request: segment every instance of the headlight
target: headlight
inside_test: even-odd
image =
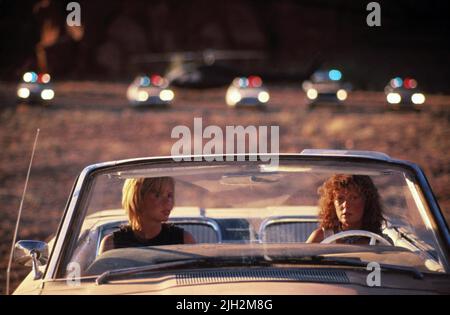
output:
[[[318,95],[318,94],[317,90],[316,90],[312,88],[310,89],[308,89],[307,92],[307,97],[312,100],[316,99]]]
[[[54,91],[51,89],[45,89],[43,90],[42,90],[41,94],[41,98],[44,100],[50,100],[54,98]]]
[[[165,101],[169,101],[173,100],[174,96],[174,95],[173,91],[169,89],[164,89],[166,90],[162,90],[159,95],[161,99],[161,100]]]
[[[28,83],[32,81],[33,79],[33,74],[30,72],[28,72],[24,74],[23,77],[24,82],[27,82]]]
[[[234,106],[235,105],[241,100],[241,94],[236,90],[231,90],[233,91],[229,91],[227,94],[226,100],[228,105]]]
[[[343,89],[341,89],[337,91],[336,95],[338,99],[338,100],[343,101],[347,98],[347,92]]]
[[[260,92],[259,92],[258,96],[258,100],[262,103],[265,103],[269,101],[270,97],[268,92],[264,91]]]
[[[51,78],[49,74],[46,73],[42,75],[41,79],[43,83],[47,83],[49,82]]]
[[[391,104],[397,104],[401,102],[401,98],[400,94],[396,93],[388,93],[387,97],[387,101]]]
[[[139,91],[137,94],[137,100],[141,102],[143,102],[147,100],[149,96],[147,92],[145,91]]]
[[[421,93],[414,93],[411,98],[411,101],[415,104],[423,104],[425,101],[425,96]]]
[[[18,97],[23,98],[24,98],[24,99],[29,97],[30,95],[30,90],[27,88],[19,88],[17,92]]]

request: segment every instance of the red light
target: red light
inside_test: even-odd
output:
[[[151,78],[151,83],[156,86],[158,86],[162,85],[163,81],[163,78],[161,76],[157,75],[152,75]]]
[[[40,73],[37,78],[37,82],[40,83],[46,84],[47,83],[50,81],[50,75],[46,73]]]
[[[48,83],[50,80],[50,75],[47,73],[46,73],[42,75],[42,82],[44,83]]]
[[[262,83],[262,79],[258,76],[250,76],[248,79],[250,87],[261,87]]]
[[[411,78],[405,78],[404,83],[404,87],[407,89],[413,89],[417,87],[417,81]]]

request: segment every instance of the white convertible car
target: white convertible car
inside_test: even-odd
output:
[[[211,163],[211,156],[176,162],[170,157],[145,158],[109,162],[88,166],[82,171],[72,191],[59,227],[53,240],[48,244],[38,241],[17,241],[14,254],[16,262],[33,265],[33,269],[14,294],[158,294],[195,295],[354,294],[450,294],[449,257],[450,239],[448,227],[424,174],[417,165],[374,152],[306,150],[300,154],[280,154],[278,164],[269,164],[267,155],[238,155],[216,156]],[[120,248],[101,252],[101,241],[129,220],[121,205],[122,187],[126,179],[159,177],[173,177],[175,184],[175,206],[168,221],[189,231],[197,243],[189,244]],[[334,174],[365,175],[371,179],[378,190],[385,220],[380,234],[362,230],[341,232],[325,238],[321,243],[307,243],[308,236],[320,225],[317,189]],[[348,243],[341,241],[347,237],[367,238],[367,242]]]

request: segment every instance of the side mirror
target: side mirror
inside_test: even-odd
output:
[[[15,245],[13,258],[14,256],[14,262],[19,264],[27,266],[31,266],[34,273],[34,280],[39,279],[43,276],[38,267],[47,264],[48,260],[48,247],[47,243],[39,241],[27,240],[20,240]]]

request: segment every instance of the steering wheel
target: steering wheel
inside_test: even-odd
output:
[[[367,231],[363,230],[349,230],[347,231],[340,232],[336,234],[335,234],[324,239],[321,243],[322,244],[329,244],[338,240],[344,238],[352,236],[361,236],[370,238],[369,246],[370,245],[376,245],[376,243],[377,239],[382,245],[386,245],[391,246],[392,244],[388,241],[379,235],[372,232]]]

